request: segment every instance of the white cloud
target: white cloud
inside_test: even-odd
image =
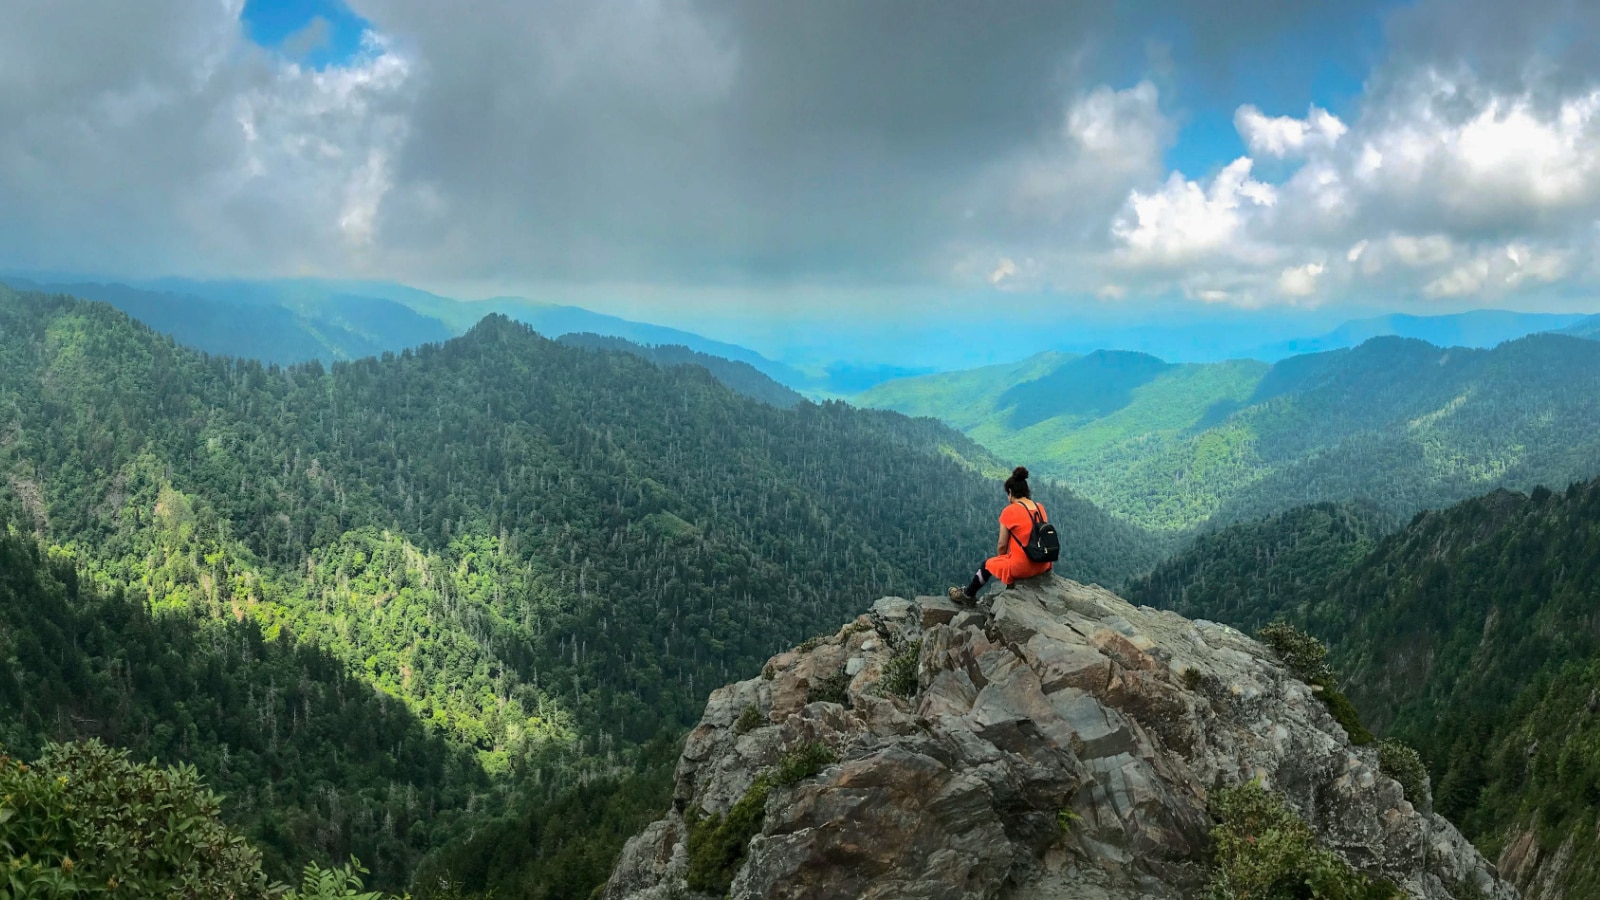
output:
[[[1284,296],[1294,298],[1304,298],[1316,294],[1318,281],[1327,268],[1321,263],[1309,263],[1304,265],[1283,269],[1278,280],[1278,290]]]
[[[1015,261],[1009,258],[1001,258],[998,263],[988,276],[988,281],[993,285],[998,286],[1007,279],[1017,274],[1018,269]]]
[[[1193,262],[1214,253],[1237,255],[1238,242],[1247,215],[1256,209],[1271,208],[1278,200],[1273,186],[1251,179],[1252,159],[1243,156],[1222,169],[1207,188],[1174,172],[1159,189],[1149,193],[1133,190],[1122,213],[1113,223],[1111,232],[1119,244],[1119,259],[1128,264],[1138,266],[1175,266]]]
[[[1301,155],[1312,150],[1333,147],[1349,129],[1340,119],[1328,112],[1313,105],[1305,119],[1266,116],[1256,106],[1247,104],[1237,109],[1234,119],[1235,127],[1253,154],[1282,158]]]
[[[1422,290],[1425,295],[1431,297],[1457,297],[1481,293],[1490,275],[1488,261],[1479,259],[1470,261],[1429,282]]]
[[[414,80],[412,60],[371,34],[354,59],[319,71],[251,45],[241,36],[238,5],[199,0],[153,0],[125,16],[59,4],[33,11],[0,6],[0,113],[7,122],[0,140],[0,264],[151,276],[162,274],[243,275],[306,271],[351,273],[353,253],[364,253],[377,242],[381,210],[392,188],[392,159],[406,137],[405,105]]]

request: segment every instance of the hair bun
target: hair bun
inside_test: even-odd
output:
[[[1027,480],[1029,477],[1029,472],[1027,468],[1023,466],[1018,466],[1013,470],[1012,477],[1018,480]]]

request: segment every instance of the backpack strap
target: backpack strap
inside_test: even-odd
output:
[[[1034,528],[1038,526],[1042,520],[1039,515],[1039,508],[1036,502],[1031,508],[1023,503],[1020,498],[1012,502],[1014,502],[1021,506],[1028,514]],[[1018,538],[1013,530],[1009,528],[1007,530],[1011,536],[1013,541],[1020,547],[1026,550],[1026,545]]]

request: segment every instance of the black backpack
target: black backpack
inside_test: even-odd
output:
[[[1035,562],[1053,562],[1058,561],[1060,554],[1059,536],[1054,526],[1044,519],[1036,503],[1033,508],[1023,507],[1027,511],[1032,522],[1032,528],[1029,541],[1024,545],[1012,531],[1012,537],[1022,548],[1028,559]]]

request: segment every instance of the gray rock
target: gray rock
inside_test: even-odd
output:
[[[947,597],[933,596],[917,596],[914,601],[920,615],[921,626],[925,629],[940,624],[948,624],[958,615],[962,614],[966,609],[957,605]]]
[[[815,741],[829,746],[842,761],[799,783],[771,791],[760,833],[750,841],[729,893],[732,898],[1007,898],[1011,900],[1194,898],[1205,892],[1209,790],[1257,778],[1287,799],[1329,847],[1366,874],[1388,878],[1415,898],[1446,900],[1462,884],[1496,900],[1518,896],[1449,822],[1407,803],[1398,785],[1380,773],[1373,751],[1355,747],[1308,687],[1288,674],[1269,651],[1235,629],[1129,604],[1102,588],[1047,577],[1023,581],[995,597],[991,612],[958,609],[945,598],[883,599],[851,627],[805,651],[778,655],[764,669],[771,674],[713,692],[701,722],[689,735],[678,767],[674,810],[629,841],[602,895],[609,900],[653,900],[696,896],[687,890],[686,810],[723,813],[792,748]],[[917,693],[909,699],[882,690],[877,682],[895,652],[921,641]],[[849,706],[805,701],[811,683],[842,671],[851,677]],[[1521,840],[1505,856],[1518,870],[1548,869],[1542,861]],[[733,725],[752,703],[771,721],[740,736]],[[1183,687],[1192,668],[1202,676],[1195,691]],[[1074,823],[1064,831],[1056,822],[1064,810]]]

